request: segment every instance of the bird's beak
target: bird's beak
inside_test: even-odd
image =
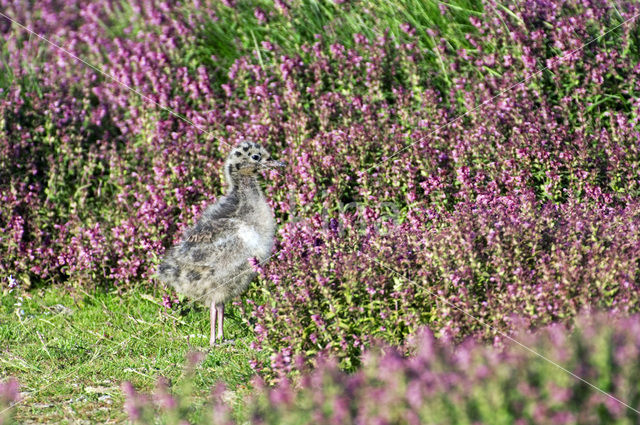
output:
[[[281,161],[273,160],[269,160],[264,164],[268,167],[275,168],[282,168],[286,166],[286,163]]]

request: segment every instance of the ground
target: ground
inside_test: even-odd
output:
[[[204,354],[204,360],[195,370],[195,397],[191,417],[201,415],[199,408],[208,398],[211,386],[222,380],[234,391],[242,392],[252,374],[249,360],[255,353],[249,347],[253,337],[241,320],[238,309],[228,308],[225,329],[226,335],[236,340],[234,344],[212,349],[208,348],[208,310],[193,306],[169,310],[162,305],[160,298],[139,289],[120,295],[117,291],[92,293],[72,288],[51,288],[23,293],[4,291],[0,308],[0,382],[11,376],[19,379],[23,400],[14,409],[15,418],[20,424],[39,423],[119,423],[125,421],[124,398],[119,384],[130,380],[137,389],[146,392],[153,390],[160,375],[169,379],[172,388],[180,387],[185,378],[185,366],[188,353],[198,351]]]

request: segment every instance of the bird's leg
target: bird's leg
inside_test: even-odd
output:
[[[215,345],[216,337],[216,321],[218,314],[216,307],[216,305],[212,300],[210,307],[210,346],[214,346]]]
[[[223,329],[224,317],[224,304],[219,304],[217,307],[217,315],[218,315],[217,319],[218,330],[217,334],[217,338],[221,343],[224,339]]]

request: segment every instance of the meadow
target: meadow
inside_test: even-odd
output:
[[[394,0],[386,2],[287,0],[268,1],[202,0],[196,2],[55,0],[17,2],[0,0],[0,27],[0,286],[0,423],[99,422],[177,423],[399,423],[632,424],[640,414],[640,201],[640,65],[639,5],[632,1],[577,0],[485,1]],[[222,162],[232,146],[246,140],[257,141],[289,165],[281,174],[265,171],[265,191],[275,211],[278,228],[273,257],[255,267],[260,274],[247,293],[231,305],[226,333],[237,340],[233,346],[207,348],[207,311],[159,284],[153,277],[160,256],[223,190]]]

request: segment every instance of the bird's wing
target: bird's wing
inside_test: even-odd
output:
[[[214,204],[209,206],[204,212],[202,216],[202,220],[214,220],[227,219],[233,217],[236,213],[239,207],[240,202],[236,193],[234,192],[222,197]]]
[[[180,243],[168,251],[164,261],[168,264],[177,266],[181,268],[198,267],[213,268],[217,270],[221,268],[236,268],[249,257],[246,248],[238,234],[240,223],[238,219],[218,219],[216,220],[201,220],[188,230]]]
[[[217,218],[219,219],[212,220],[202,219],[195,223],[195,225],[187,230],[183,238],[182,243],[206,244],[216,244],[225,240],[235,234],[237,234],[240,224],[238,220],[230,218]]]

